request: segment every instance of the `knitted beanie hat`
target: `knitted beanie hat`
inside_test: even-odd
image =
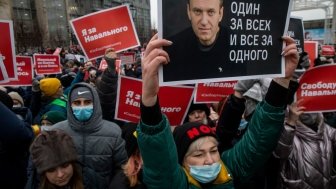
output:
[[[45,78],[40,81],[40,88],[42,92],[45,96],[51,96],[55,94],[56,94],[56,93],[62,85],[61,84],[60,80],[56,78]]]
[[[53,130],[49,131],[42,131],[41,134],[36,137],[30,148],[33,163],[37,169],[37,172],[40,174],[50,169],[55,168],[64,164],[78,160],[77,155],[76,149],[72,138],[63,131],[59,130]]]
[[[24,106],[24,102],[22,97],[21,97],[19,93],[13,91],[7,94],[14,100],[17,100],[22,106],[23,107]]]
[[[215,132],[210,126],[197,122],[189,122],[175,128],[173,134],[177,150],[179,163],[182,165],[183,160],[186,153],[191,143],[200,138],[206,136],[211,136],[216,138],[216,136]]]
[[[41,118],[41,122],[43,120],[48,120],[50,123],[55,124],[62,121],[66,120],[66,116],[63,112],[59,111],[48,111],[48,112],[44,114]]]

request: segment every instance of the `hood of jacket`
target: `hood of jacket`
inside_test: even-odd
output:
[[[71,105],[71,100],[73,99],[68,98],[67,112],[67,116],[68,122],[70,127],[76,131],[87,132],[92,132],[97,130],[101,127],[102,121],[102,111],[98,94],[95,88],[94,88],[89,84],[82,82],[74,85],[71,89],[69,93],[69,97],[71,97],[71,94],[73,90],[79,87],[86,87],[91,93],[93,97],[93,113],[89,120],[84,122],[77,120],[74,115],[73,112]]]

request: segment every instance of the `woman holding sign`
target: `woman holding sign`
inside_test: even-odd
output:
[[[165,39],[158,39],[157,34],[151,40],[147,47],[142,64],[143,70],[143,80],[141,108],[141,120],[137,130],[139,147],[144,163],[144,181],[148,188],[234,188],[233,181],[238,182],[245,182],[257,169],[263,165],[276,146],[278,137],[283,127],[284,117],[284,113],[283,109],[286,104],[286,97],[288,94],[288,87],[290,79],[293,74],[298,62],[298,55],[295,43],[293,39],[289,37],[282,37],[287,44],[282,54],[286,59],[286,77],[273,79],[264,101],[258,105],[252,118],[247,132],[239,143],[232,148],[219,154],[217,146],[216,134],[210,127],[201,123],[187,123],[176,128],[172,136],[169,123],[166,117],[161,113],[157,95],[159,90],[158,70],[161,65],[169,63],[169,56],[161,47],[173,44]]]

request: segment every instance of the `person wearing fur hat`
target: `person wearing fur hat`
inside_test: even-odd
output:
[[[284,129],[278,143],[278,146],[273,154],[281,160],[278,188],[284,189],[291,188],[309,188],[316,189],[320,188],[327,189],[332,189],[336,188],[335,156],[336,150],[336,129],[325,123],[322,113],[311,113],[305,112],[305,107],[300,106],[300,100],[290,105],[288,109],[289,110],[288,117],[284,125]]]
[[[0,178],[1,188],[24,188],[25,184],[27,180],[27,171],[29,150],[29,146],[34,137],[34,134],[30,124],[25,122],[17,117],[17,116],[11,109],[13,105],[13,102],[11,98],[6,92],[0,91],[0,110],[1,114],[0,125]]]
[[[118,171],[110,183],[109,189],[113,189],[115,188],[122,189],[145,189],[147,188],[143,181],[142,172],[142,168],[143,164],[140,152],[138,147],[136,130],[137,124],[130,122],[123,125],[122,130],[122,136],[127,144],[125,145],[128,157],[128,161],[122,166],[122,170]]]
[[[40,180],[40,184],[39,188],[59,188],[80,189],[84,189],[81,173],[80,167],[77,163],[78,158],[75,146],[73,142],[71,137],[64,132],[60,130],[55,130],[51,131],[43,131],[37,136],[32,144],[31,143],[30,151],[32,158],[33,163],[37,170],[37,173],[41,176]]]
[[[107,121],[102,118],[102,111],[99,98],[96,89],[89,84],[82,82],[74,85],[71,89],[69,95],[69,102],[67,108],[67,120],[58,123],[53,126],[52,129],[61,129],[70,135],[73,139],[76,146],[77,152],[80,158],[79,159],[83,167],[84,186],[87,188],[90,183],[90,179],[95,178],[101,183],[101,187],[95,187],[98,188],[108,188],[109,182],[116,172],[127,160],[127,155],[125,149],[125,143],[121,136],[121,129],[117,124]]]
[[[34,80],[33,85],[33,95],[31,104],[31,108],[33,113],[34,118],[34,122],[35,124],[39,124],[41,117],[41,116],[50,111],[58,111],[62,113],[66,116],[66,112],[67,98],[63,93],[63,88],[60,80],[56,78],[45,78],[38,81]],[[42,92],[42,97],[41,95]]]
[[[143,168],[144,182],[148,188],[230,188],[234,188],[234,182],[245,182],[258,168],[262,166],[271,154],[277,143],[277,139],[282,129],[284,120],[284,107],[286,103],[286,97],[288,93],[288,85],[298,63],[298,55],[295,41],[289,37],[283,37],[284,42],[287,44],[282,53],[286,61],[285,78],[274,78],[264,99],[257,107],[250,123],[249,129],[240,142],[230,149],[219,154],[217,146],[218,144],[215,133],[209,126],[199,122],[190,122],[180,126],[176,127],[172,135],[170,126],[166,116],[162,115],[158,101],[159,82],[158,70],[161,65],[169,63],[169,56],[161,47],[171,45],[171,42],[164,39],[158,39],[158,35],[155,35],[149,43],[144,55],[142,64],[143,70],[143,77],[141,103],[140,107],[141,115],[141,119],[137,130],[139,147],[144,164]]]

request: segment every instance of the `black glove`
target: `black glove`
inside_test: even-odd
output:
[[[108,70],[111,72],[115,72],[116,71],[115,66],[115,60],[117,59],[113,58],[109,58],[105,56],[104,58],[106,61],[108,65]]]

